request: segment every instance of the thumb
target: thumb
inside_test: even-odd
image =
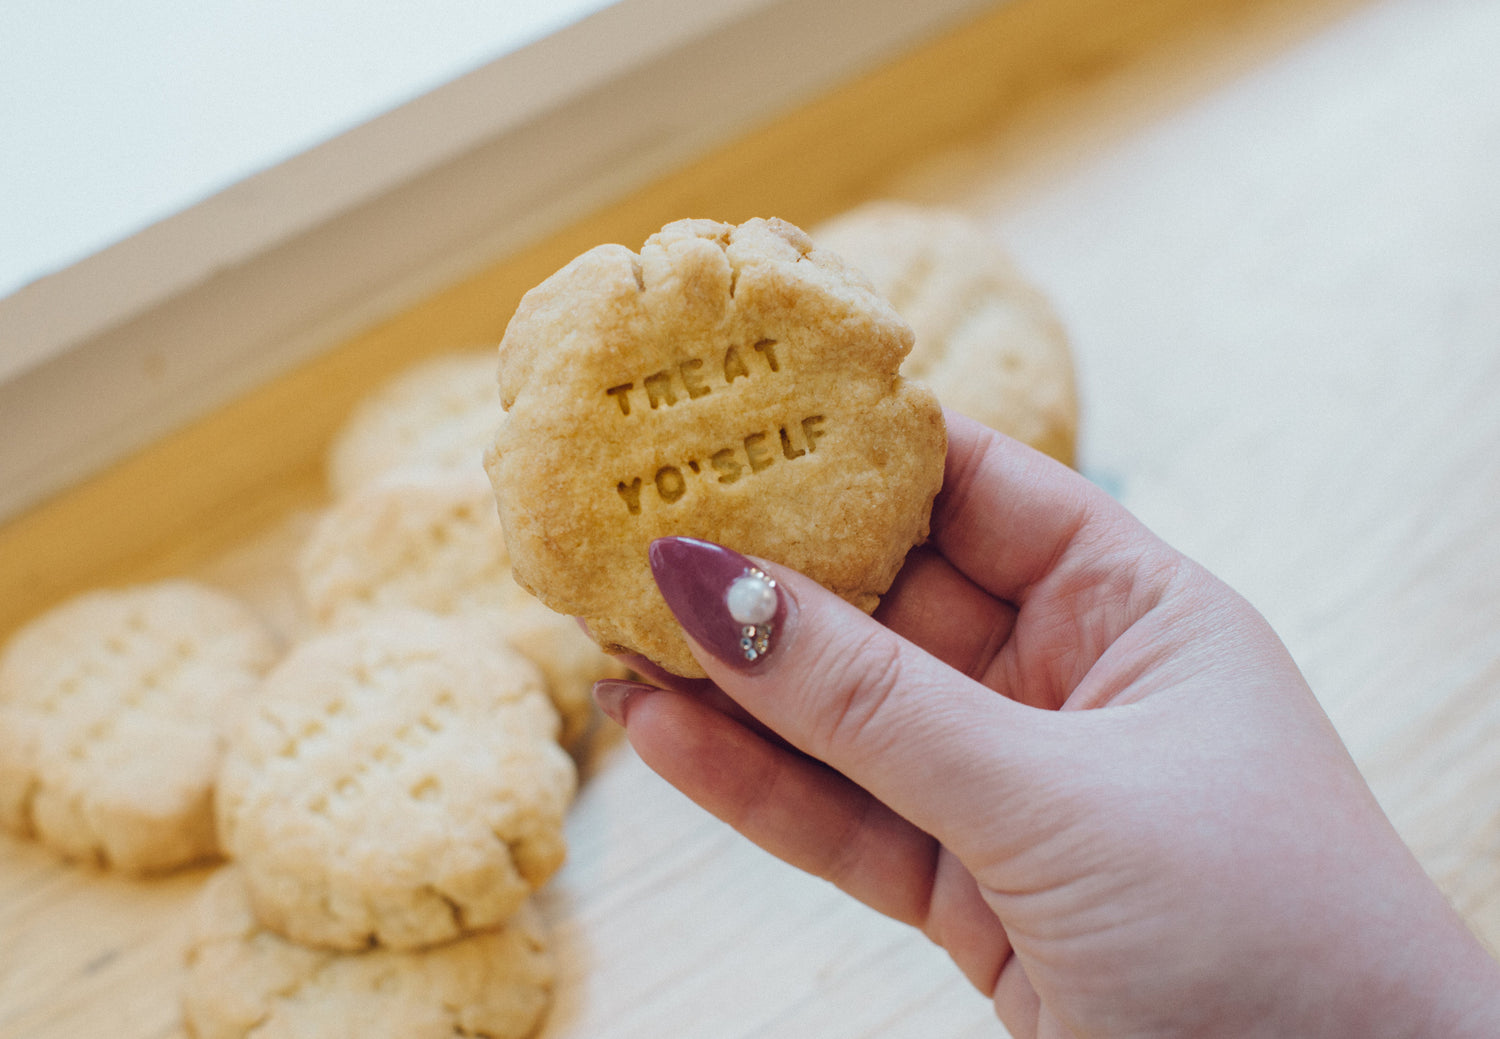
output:
[[[685,631],[694,654],[717,686],[758,720],[801,751],[835,768],[907,819],[960,854],[996,825],[996,808],[1022,793],[1046,757],[1042,748],[1046,712],[1011,701],[953,669],[797,572],[757,561],[710,542],[674,537],[653,542],[649,557],[659,589]]]

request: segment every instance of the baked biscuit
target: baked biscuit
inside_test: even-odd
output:
[[[382,609],[411,608],[442,614],[474,614],[493,618],[499,633],[540,667],[563,721],[562,742],[571,745],[585,730],[592,715],[592,682],[605,677],[623,677],[625,669],[601,652],[572,619],[548,609],[513,580],[493,495],[482,470],[470,472],[410,472],[360,488],[325,511],[298,558],[297,575],[305,599],[316,622],[327,628],[347,627]]]
[[[335,437],[328,454],[327,475],[334,496],[344,496],[360,486],[407,469],[479,471],[484,451],[501,416],[495,382],[495,357],[493,348],[442,354],[413,365],[385,383],[356,407]]]
[[[931,502],[941,483],[946,440],[940,409],[929,390],[898,377],[899,364],[911,346],[911,330],[859,274],[785,221],[756,219],[737,227],[705,220],[673,222],[647,241],[638,256],[619,244],[600,246],[580,256],[523,297],[500,346],[500,395],[507,411],[487,460],[517,580],[555,610],[584,618],[592,635],[609,651],[641,654],[678,675],[703,675],[652,579],[646,555],[651,540],[666,535],[693,535],[793,566],[868,612],[888,588],[910,547],[926,538]]]
[[[19,629],[0,657],[0,825],[35,837],[67,857],[133,873],[165,870],[216,855],[212,792],[228,721],[242,709],[277,656],[278,644],[264,624],[235,598],[197,583],[173,581],[84,594],[64,603]]]
[[[337,953],[298,946],[265,929],[254,916],[239,869],[230,866],[211,877],[201,894],[187,952],[182,998],[184,1025],[195,1039],[288,1039],[318,1036],[357,1036],[361,1039],[452,1039],[456,1036],[519,1039],[535,1034],[550,1005],[555,971],[544,923],[534,907],[525,904],[505,925],[427,950]]]
[[[915,330],[915,344],[903,367],[904,374],[929,385],[943,404],[1071,465],[1075,461],[1079,414],[1072,360],[1066,334],[1047,299],[1023,278],[997,243],[959,213],[895,202],[879,202],[863,205],[814,229],[816,245],[836,252],[866,274]]]
[[[317,637],[299,645],[268,675],[257,703],[230,743],[220,775],[217,801],[221,840],[231,856],[241,864],[258,919],[277,932],[301,944],[348,950],[376,945],[410,950],[501,923],[560,866],[565,854],[563,819],[577,783],[573,762],[555,741],[559,723],[535,666],[470,622],[399,610],[371,618],[359,627]]]

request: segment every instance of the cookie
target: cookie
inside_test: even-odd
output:
[[[375,611],[396,607],[419,609],[442,614],[468,613],[492,618],[500,634],[539,666],[563,721],[562,742],[571,745],[585,730],[592,715],[591,688],[596,679],[624,676],[624,669],[600,651],[572,619],[548,609],[513,580],[493,495],[482,470],[471,473],[411,472],[361,488],[328,509],[310,535],[298,559],[297,574],[302,593],[316,622],[328,628],[350,626]]]
[[[647,241],[638,256],[619,244],[600,246],[579,257],[525,295],[500,344],[500,391],[506,412],[487,460],[517,581],[556,611],[584,618],[591,634],[609,651],[639,654],[680,675],[703,675],[650,575],[646,549],[657,536],[684,535],[708,539],[800,569],[863,610],[873,610],[910,548],[926,537],[932,499],[941,484],[946,437],[939,406],[929,391],[897,374],[912,341],[911,329],[857,272],[785,221],[756,219],[736,227],[703,219],[672,223]]]
[[[133,873],[164,871],[217,854],[211,793],[228,721],[246,706],[279,652],[277,642],[261,620],[231,596],[197,583],[173,581],[88,593],[65,602],[17,631],[0,656],[0,826],[33,836],[69,858]]]
[[[536,1033],[549,1008],[555,972],[543,919],[533,906],[524,905],[505,925],[427,950],[337,953],[298,946],[265,929],[254,916],[239,869],[230,866],[211,877],[201,894],[187,952],[182,997],[184,1024],[194,1039],[293,1039],[317,1036],[358,1036],[362,1039],[451,1039],[457,1035],[496,1039],[523,1039]]]
[[[861,270],[914,328],[916,342],[902,372],[927,384],[945,405],[1071,465],[1075,462],[1079,415],[1073,364],[1066,333],[1046,298],[1023,278],[999,245],[959,213],[895,202],[880,202],[863,205],[814,229],[813,237],[819,247],[833,250]]]
[[[555,741],[559,723],[535,666],[476,624],[419,612],[395,611],[370,618],[359,627],[320,636],[298,645],[267,677],[257,703],[230,743],[219,778],[217,802],[221,841],[243,870],[257,917],[275,931],[299,943],[348,951],[378,945],[410,950],[503,922],[561,865],[565,852],[563,821],[577,782],[573,762]]]
[[[355,408],[336,436],[328,452],[327,477],[331,491],[338,497],[395,472],[410,469],[480,471],[482,455],[501,415],[495,383],[495,353],[490,349],[446,353],[413,365],[381,386]]]

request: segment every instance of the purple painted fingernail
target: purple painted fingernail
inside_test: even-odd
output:
[[[670,537],[656,540],[650,545],[649,558],[658,588],[686,633],[723,663],[741,672],[751,671],[772,652],[786,617],[785,598],[773,579],[743,555],[713,543],[690,538]]]

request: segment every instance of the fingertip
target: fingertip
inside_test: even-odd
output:
[[[715,688],[713,682],[706,678],[687,678],[671,672],[645,657],[637,654],[612,654],[613,658],[623,665],[639,679],[659,689],[665,689],[688,693],[706,693]]]
[[[943,488],[933,505],[930,544],[967,577],[991,595],[1016,604],[1052,570],[1086,531],[1129,515],[1125,510],[1079,473],[1019,441],[960,416],[953,416]]]
[[[596,704],[605,715],[622,726],[626,726],[628,713],[632,703],[638,703],[643,697],[659,691],[656,687],[645,683],[620,679],[604,679],[596,682],[592,691],[593,698]]]

